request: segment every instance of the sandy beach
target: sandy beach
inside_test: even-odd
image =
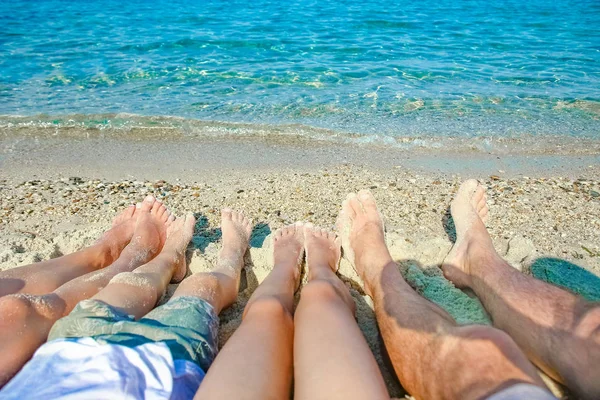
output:
[[[238,300],[221,318],[220,345],[224,344],[240,323],[243,308],[252,292],[270,271],[272,260],[272,233],[281,226],[300,220],[332,229],[342,201],[348,193],[364,188],[371,189],[385,218],[388,245],[404,276],[418,292],[446,309],[460,324],[479,323],[490,324],[490,319],[477,299],[456,288],[443,277],[438,267],[451,247],[453,234],[448,207],[460,183],[471,176],[468,163],[463,163],[464,174],[459,174],[461,157],[446,154],[438,158],[454,159],[453,167],[446,171],[413,155],[416,164],[410,169],[401,153],[384,153],[376,160],[377,149],[363,147],[360,164],[361,148],[345,155],[339,148],[313,147],[298,155],[290,145],[259,143],[245,149],[246,159],[222,157],[218,163],[218,153],[182,151],[180,160],[172,150],[159,157],[153,148],[161,143],[129,142],[126,152],[116,147],[105,153],[105,164],[100,164],[101,150],[84,141],[63,141],[32,144],[26,155],[4,152],[0,185],[0,269],[6,269],[70,253],[92,243],[106,229],[117,211],[151,193],[162,200],[177,214],[193,211],[198,219],[193,245],[189,252],[189,273],[210,269],[219,249],[219,210],[225,206],[244,211],[254,222],[255,226]],[[496,248],[516,269],[573,289],[589,299],[600,300],[600,181],[593,178],[597,166],[575,167],[567,160],[548,169],[520,167],[508,172],[497,169],[497,155],[477,154],[488,161],[475,175],[487,188],[490,211],[488,226]],[[384,358],[370,299],[362,290],[359,279],[347,261],[343,260],[338,274],[350,288],[358,308],[357,319],[382,369],[391,396],[402,397],[404,393]],[[260,158],[269,150],[269,162],[250,169],[247,159]],[[73,153],[73,147],[78,145],[93,149],[86,154]],[[212,145],[223,153],[227,147],[222,144]]]

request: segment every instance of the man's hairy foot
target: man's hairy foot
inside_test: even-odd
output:
[[[471,257],[489,252],[495,253],[490,237],[485,227],[488,214],[488,209],[486,201],[485,190],[476,180],[471,179],[462,183],[451,205],[451,213],[456,229],[457,238],[456,242],[442,264],[442,268],[447,279],[451,280],[457,287],[467,287],[471,286],[470,276],[471,272],[470,261]]]
[[[316,227],[311,224],[304,225],[304,245],[306,253],[306,262],[310,281],[318,271],[323,268],[327,268],[336,273],[341,256],[341,241],[334,232]]]
[[[167,253],[175,256],[175,263],[176,267],[171,280],[171,283],[179,283],[185,277],[187,270],[185,255],[186,250],[192,238],[196,221],[192,213],[185,216],[174,219],[167,228],[166,234],[167,236],[165,244],[161,253]]]
[[[376,205],[373,195],[367,190],[362,190],[357,194],[350,193],[342,204],[342,209],[338,218],[337,227],[341,237],[344,255],[352,264],[358,274],[366,284],[372,276],[378,273],[392,260],[385,242],[383,221]]]
[[[226,207],[222,212],[221,226],[223,246],[219,255],[218,268],[232,277],[239,279],[239,274],[243,266],[243,257],[248,247],[252,229],[252,222],[240,212],[234,211]]]
[[[166,232],[168,227],[173,221],[174,217],[161,202],[157,200],[152,196],[147,196],[142,203],[138,203],[136,207],[138,215],[131,241],[123,251],[133,258],[136,264],[140,262],[144,263],[150,261],[157,254],[161,251],[166,239]]]
[[[276,231],[273,238],[274,252],[274,269],[285,269],[291,273],[294,279],[296,290],[300,283],[301,267],[304,254],[305,240],[304,230],[303,229],[304,225],[301,221],[294,224],[286,226]]]

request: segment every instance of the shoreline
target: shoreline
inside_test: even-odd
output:
[[[374,143],[353,143],[333,142],[298,136],[230,136],[142,135],[125,135],[114,132],[69,128],[52,129],[37,128],[0,129],[0,169],[4,178],[24,179],[57,179],[62,177],[83,176],[94,178],[118,179],[179,180],[191,183],[207,173],[218,174],[224,171],[250,177],[256,172],[298,171],[310,172],[323,168],[332,168],[353,165],[380,172],[404,170],[430,176],[450,177],[456,175],[479,178],[494,176],[509,178],[522,176],[537,177],[559,177],[592,179],[600,174],[600,140],[576,140],[560,144],[565,138],[546,139],[546,151],[532,145],[536,138],[498,140],[488,151],[479,147],[488,139],[476,138],[468,139],[446,138],[446,142],[434,147],[420,146],[400,147]]]

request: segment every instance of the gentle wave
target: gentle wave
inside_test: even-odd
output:
[[[199,120],[168,116],[146,116],[121,113],[114,114],[51,116],[46,115],[30,116],[0,116],[0,137],[17,136],[21,138],[53,138],[57,139],[106,137],[121,140],[167,140],[189,139],[263,140],[268,142],[303,143],[309,142],[337,145],[357,145],[395,147],[401,149],[419,149],[450,152],[457,151],[533,154],[600,154],[600,137],[569,137],[552,135],[526,134],[508,136],[453,136],[427,135],[393,136],[370,133],[345,132],[299,124],[284,124],[280,125]]]

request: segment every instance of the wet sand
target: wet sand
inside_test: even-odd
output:
[[[160,198],[178,215],[192,210],[199,219],[189,256],[191,272],[209,270],[219,250],[219,210],[225,206],[244,211],[256,223],[238,301],[222,314],[220,340],[222,346],[240,323],[242,310],[252,292],[270,271],[272,256],[271,231],[300,219],[331,229],[346,193],[371,188],[385,217],[388,244],[404,275],[417,291],[446,309],[461,323],[489,323],[489,318],[477,300],[457,289],[442,276],[438,266],[452,245],[453,234],[448,212],[450,202],[463,179],[475,176],[487,187],[490,210],[488,226],[496,248],[516,268],[570,287],[586,297],[600,299],[600,287],[594,284],[600,275],[600,184],[596,154],[579,155],[456,153],[448,154],[368,148],[257,142],[242,145],[239,141],[216,140],[196,141],[127,141],[43,139],[28,142],[4,137],[0,184],[0,270],[69,253],[93,242],[108,226],[118,210],[150,193]],[[358,309],[358,321],[382,369],[391,395],[401,397],[404,393],[384,360],[370,300],[362,291],[358,278],[347,261],[343,261],[338,274],[350,287]]]

